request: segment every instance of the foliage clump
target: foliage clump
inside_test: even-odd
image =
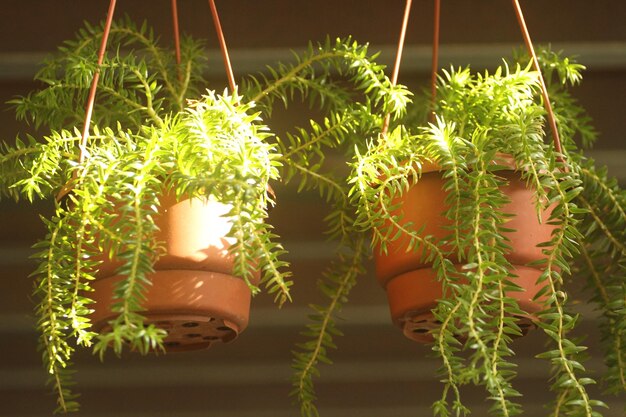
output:
[[[348,38],[310,46],[292,65],[280,65],[267,76],[250,77],[237,92],[218,94],[210,89],[200,95],[206,84],[202,77],[205,61],[202,42],[183,38],[181,65],[176,64],[171,51],[161,48],[152,30],[145,24],[138,26],[127,18],[112,25],[109,45],[114,45],[99,68],[94,62],[104,26],[85,25],[75,40],[66,42],[55,57],[48,60],[36,77],[44,87],[14,101],[18,118],[50,132],[39,139],[32,136],[1,146],[0,165],[2,195],[18,199],[54,199],[54,215],[43,219],[49,233],[35,245],[39,266],[35,273],[38,324],[43,361],[58,399],[58,411],[77,411],[76,395],[71,391],[71,359],[77,346],[91,346],[102,356],[111,347],[118,355],[125,347],[143,353],[161,349],[165,331],[145,323],[140,308],[153,266],[163,247],[154,237],[161,195],[174,192],[179,198],[209,198],[229,205],[232,228],[229,234],[236,243],[229,249],[235,256],[234,274],[246,280],[254,293],[260,290],[249,282],[254,264],[262,273],[261,283],[280,305],[291,299],[288,263],[281,259],[285,251],[266,220],[268,206],[274,202],[268,182],[299,177],[301,188],[317,187],[321,194],[345,207],[345,190],[324,167],[324,150],[342,147],[361,134],[368,134],[384,113],[402,114],[409,95],[405,88],[393,85],[363,46]],[[90,322],[92,281],[96,278],[104,255],[122,262],[117,272],[124,276],[114,292],[119,302],[112,307],[118,315],[103,334],[93,333]],[[262,122],[269,118],[277,100],[286,105],[297,94],[322,110],[323,118],[278,138]],[[101,75],[88,142],[81,146],[84,107],[91,81],[98,70]],[[350,223],[347,218],[336,218],[332,224],[339,232]]]
[[[94,64],[102,27],[87,25],[74,41],[67,42],[36,76],[45,87],[15,101],[18,118],[50,131],[41,140],[30,136],[0,148],[1,194],[15,198],[54,199],[54,215],[43,220],[49,232],[36,246],[39,265],[34,273],[42,356],[62,412],[78,409],[71,386],[71,358],[77,346],[92,346],[101,356],[110,348],[119,354],[125,346],[143,353],[161,348],[165,331],[144,323],[140,305],[162,245],[153,238],[162,194],[212,199],[229,205],[236,274],[251,285],[252,264],[262,271],[261,283],[280,305],[290,299],[290,267],[282,258],[285,250],[265,219],[273,198],[270,181],[297,182],[299,190],[316,190],[332,209],[326,220],[328,235],[339,242],[337,257],[318,284],[328,304],[312,306],[311,320],[294,355],[293,396],[299,401],[302,417],[318,416],[314,383],[319,363],[328,363],[340,331],[335,321],[364,268],[371,246],[386,252],[389,241],[408,238],[408,250],[419,250],[434,269],[445,293],[432,312],[441,325],[434,333],[433,351],[441,361],[442,396],[433,406],[435,416],[467,415],[469,410],[460,398],[465,385],[483,386],[492,402],[491,415],[510,416],[522,414],[515,385],[514,338],[522,334],[518,318],[527,314],[509,294],[517,289],[505,234],[510,213],[501,213],[509,200],[501,189],[511,178],[499,160],[504,153],[513,159],[517,174],[533,190],[537,216],[549,209],[553,235],[542,247],[544,258],[537,262],[545,289],[536,297],[544,304],[537,321],[550,346],[540,357],[550,362],[555,400],[550,415],[596,417],[603,404],[591,398],[587,389],[593,382],[582,365],[585,348],[572,331],[581,318],[570,311],[568,283],[577,276],[586,277],[592,300],[600,307],[607,371],[603,378],[607,391],[623,394],[626,389],[626,261],[626,194],[606,172],[583,154],[595,141],[595,130],[567,88],[580,82],[582,66],[547,49],[540,54],[564,150],[557,154],[547,132],[539,78],[523,56],[491,73],[476,74],[467,69],[451,69],[440,76],[435,108],[406,113],[412,95],[405,87],[393,85],[368,49],[349,38],[312,45],[291,64],[281,64],[241,83],[238,91],[220,94],[205,89],[203,43],[185,37],[180,66],[169,51],[160,47],[152,31],[127,19],[113,24],[110,43],[115,46],[99,68]],[[424,164],[438,164],[448,192],[446,215],[453,226],[443,240],[419,233],[394,213],[394,199],[420,180]],[[116,288],[117,302],[110,331],[98,335],[91,330],[91,282],[96,279],[103,254],[123,262],[118,272],[126,277]],[[279,136],[266,127],[277,107],[299,99],[306,101],[320,116]],[[84,149],[80,144],[84,107],[90,83],[97,70],[101,75],[89,139]],[[330,153],[344,157],[348,170],[336,172],[326,159]],[[435,111],[432,124],[414,117]],[[387,115],[391,115],[391,131],[381,130]]]
[[[441,399],[433,405],[436,416],[465,415],[470,412],[461,400],[461,387],[468,384],[484,386],[492,403],[491,415],[508,416],[522,414],[522,409],[515,399],[521,395],[514,386],[516,375],[512,342],[521,332],[516,317],[527,315],[507,293],[516,290],[515,275],[506,256],[512,250],[504,236],[508,214],[502,211],[508,200],[501,188],[508,183],[507,167],[498,161],[503,154],[513,156],[517,174],[533,190],[537,216],[548,209],[551,213],[548,222],[555,227],[550,240],[542,245],[544,258],[533,265],[543,271],[537,283],[545,285],[536,298],[544,304],[536,322],[549,340],[549,350],[537,356],[551,362],[552,390],[556,393],[551,416],[598,416],[603,403],[591,398],[586,387],[595,381],[588,376],[582,363],[586,349],[572,331],[581,318],[570,311],[568,282],[586,276],[603,313],[603,337],[607,346],[605,383],[608,391],[624,393],[623,309],[625,296],[624,255],[624,194],[615,181],[608,179],[606,169],[596,169],[582,152],[594,142],[595,134],[584,111],[566,89],[580,81],[582,66],[546,49],[541,56],[555,110],[564,151],[558,155],[545,128],[545,116],[538,73],[517,63],[505,64],[492,73],[476,74],[467,69],[452,69],[439,76],[434,122],[420,126],[403,122],[389,135],[368,142],[369,148],[353,162],[351,200],[357,208],[356,223],[373,232],[373,243],[384,251],[389,242],[402,236],[409,239],[408,250],[423,250],[425,262],[432,263],[443,288],[443,296],[432,313],[441,326],[434,332],[433,352],[442,360],[440,375],[444,386]],[[393,215],[393,200],[420,179],[422,166],[434,163],[439,166],[448,192],[446,215],[452,225],[448,236],[439,241],[403,224],[400,218]],[[451,259],[458,259],[463,266],[460,273],[454,268]]]

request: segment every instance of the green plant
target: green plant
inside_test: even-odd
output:
[[[544,130],[545,118],[538,73],[517,64],[506,64],[491,74],[473,74],[467,69],[451,69],[440,76],[434,122],[416,129],[413,121],[399,125],[389,134],[369,141],[367,149],[357,154],[349,180],[351,184],[351,202],[356,208],[355,224],[362,231],[372,231],[374,244],[384,252],[389,242],[404,236],[408,241],[407,250],[422,250],[425,263],[431,263],[445,292],[432,313],[441,325],[434,333],[433,351],[441,360],[442,398],[433,405],[436,416],[463,415],[470,413],[461,400],[461,387],[468,384],[483,386],[492,402],[491,414],[501,416],[519,415],[522,411],[514,399],[520,395],[514,385],[515,373],[513,337],[521,334],[518,322],[521,312],[515,300],[505,294],[517,288],[506,255],[512,250],[503,234],[509,214],[501,212],[507,199],[501,188],[507,181],[503,174],[504,167],[493,162],[499,154],[512,155],[517,172],[534,192],[537,213],[551,209],[549,223],[557,227],[543,247],[544,258],[535,264],[543,270],[539,280],[545,287],[536,297],[545,297],[536,323],[547,336],[550,348],[538,357],[548,360],[552,368],[553,416],[597,416],[603,403],[589,397],[587,386],[595,382],[586,373],[582,364],[585,348],[571,332],[580,318],[569,310],[567,284],[577,277],[588,278],[592,298],[602,312],[607,370],[604,380],[608,391],[622,393],[626,390],[625,379],[624,319],[625,193],[614,180],[609,180],[605,169],[597,169],[583,152],[594,140],[595,134],[582,110],[565,88],[580,82],[582,66],[549,51],[544,51],[540,60],[544,66],[563,144],[563,154],[558,155]],[[425,235],[393,214],[394,199],[420,180],[422,165],[433,162],[439,166],[449,193],[445,215],[452,223],[448,236],[441,240]],[[450,260],[457,256],[464,268],[457,272]]]
[[[187,40],[183,49],[184,76],[176,80],[174,64],[167,53],[156,46],[153,34],[144,26],[139,28],[126,21],[113,27],[112,36],[118,44],[137,48],[131,53],[118,53],[107,58],[102,67],[97,123],[83,152],[88,156],[79,163],[80,131],[71,129],[82,117],[82,108],[95,68],[92,62],[102,29],[88,25],[80,34],[78,40],[64,45],[58,59],[49,61],[38,77],[47,82],[47,87],[17,102],[18,115],[51,126],[51,132],[41,143],[32,138],[3,148],[2,165],[5,193],[30,199],[54,197],[64,190],[71,190],[64,198],[56,199],[54,216],[44,221],[48,229],[47,237],[36,245],[40,265],[35,272],[38,322],[44,361],[59,399],[59,410],[73,410],[77,405],[68,389],[67,370],[76,345],[91,346],[102,355],[110,347],[119,354],[124,345],[144,353],[152,349],[160,349],[164,332],[153,325],[145,326],[141,312],[141,300],[161,244],[150,237],[156,230],[152,215],[158,211],[159,197],[167,189],[172,189],[180,196],[209,196],[230,205],[233,226],[230,234],[238,239],[231,249],[236,257],[235,274],[247,280],[252,272],[250,267],[255,260],[265,272],[262,280],[281,302],[289,297],[287,276],[278,257],[282,250],[264,222],[267,204],[272,201],[267,193],[268,181],[277,178],[278,153],[267,140],[269,133],[249,104],[241,104],[237,95],[218,95],[210,91],[200,98],[183,106],[192,82],[198,83],[201,69],[201,44]],[[109,332],[97,336],[90,328],[90,283],[97,275],[99,254],[106,250],[123,264],[117,271],[126,277],[116,290],[119,301],[113,309],[118,315]],[[123,216],[117,216],[112,207],[122,207]]]
[[[43,361],[58,399],[58,411],[72,411],[79,408],[71,389],[71,360],[77,346],[91,346],[102,356],[110,347],[118,355],[125,346],[142,353],[161,349],[165,332],[152,324],[146,325],[140,306],[155,261],[161,252],[161,243],[152,239],[156,227],[152,216],[159,211],[159,196],[171,189],[180,197],[213,198],[232,207],[228,217],[233,218],[230,234],[237,242],[229,249],[235,256],[235,274],[248,282],[253,292],[259,291],[249,280],[253,265],[262,272],[262,282],[280,305],[291,298],[288,264],[280,258],[284,250],[265,221],[272,196],[267,192],[269,180],[301,178],[301,187],[316,187],[327,198],[346,208],[345,188],[324,172],[324,149],[344,146],[353,139],[369,134],[386,113],[402,114],[409,96],[405,88],[393,86],[367,52],[367,48],[347,39],[312,46],[292,65],[281,65],[265,77],[252,78],[239,89],[241,95],[208,91],[200,96],[204,63],[202,43],[187,38],[183,40],[181,65],[174,63],[173,53],[158,46],[153,30],[126,19],[113,24],[109,42],[119,48],[106,56],[101,66],[96,65],[97,46],[104,27],[87,25],[74,40],[61,46],[58,56],[47,61],[37,77],[45,87],[13,102],[19,118],[51,132],[39,139],[32,136],[1,147],[2,194],[17,199],[54,199],[54,215],[43,219],[49,233],[35,245],[39,266],[33,275],[36,283],[38,325]],[[123,263],[117,272],[125,277],[116,288],[118,317],[111,322],[111,330],[99,335],[92,331],[89,317],[92,306],[90,283],[95,280],[103,252]],[[274,137],[261,122],[261,115],[269,119],[275,101],[290,102],[295,92],[322,110],[323,118],[282,138]],[[101,75],[88,143],[81,149],[81,124],[90,84],[97,70]],[[331,223],[338,233],[349,224],[349,218],[335,218]],[[122,207],[123,217],[113,213],[113,207]]]
[[[36,246],[40,263],[34,274],[39,302],[37,309],[43,358],[62,411],[78,409],[68,369],[76,346],[92,346],[102,356],[110,346],[117,354],[126,346],[144,353],[161,347],[164,331],[152,325],[145,327],[140,300],[161,245],[151,238],[160,194],[170,189],[178,195],[217,199],[232,206],[235,274],[248,281],[254,264],[263,272],[262,282],[280,305],[290,299],[289,268],[281,257],[284,249],[265,221],[272,196],[267,192],[270,180],[297,181],[300,189],[315,189],[333,207],[327,219],[329,236],[339,241],[342,249],[319,284],[329,303],[313,306],[312,320],[294,357],[293,392],[304,416],[316,416],[314,382],[320,362],[329,362],[335,336],[341,335],[335,320],[363,270],[364,259],[370,255],[370,240],[384,251],[389,242],[404,236],[432,262],[445,292],[433,313],[442,324],[434,333],[433,351],[441,360],[442,398],[434,404],[435,416],[468,414],[460,390],[467,384],[483,385],[493,403],[492,414],[513,416],[522,412],[516,398],[512,337],[520,334],[518,304],[505,293],[515,288],[506,255],[510,250],[503,236],[508,216],[499,210],[507,201],[500,188],[506,181],[493,157],[502,152],[513,156],[519,175],[535,190],[537,212],[553,206],[550,222],[557,227],[540,263],[545,300],[537,323],[552,345],[542,356],[553,366],[554,416],[596,416],[601,403],[590,398],[586,386],[594,381],[585,375],[581,357],[585,348],[570,334],[579,318],[567,309],[569,275],[588,277],[591,296],[602,312],[608,370],[604,378],[607,390],[622,394],[626,387],[624,316],[625,195],[616,182],[582,153],[596,138],[582,110],[565,88],[580,81],[582,67],[547,50],[541,57],[564,146],[562,156],[546,140],[538,74],[524,66],[509,63],[492,74],[472,74],[468,69],[451,70],[440,77],[435,123],[426,124],[412,113],[404,115],[411,94],[403,86],[394,86],[365,47],[348,38],[311,46],[290,65],[284,64],[243,82],[235,94],[204,92],[202,43],[184,38],[182,64],[176,65],[170,52],[159,47],[151,30],[125,19],[112,27],[111,43],[120,46],[99,68],[94,63],[102,27],[87,26],[74,41],[67,43],[37,76],[45,88],[15,101],[18,117],[51,132],[39,140],[32,137],[1,147],[2,195],[17,198],[54,198],[55,214],[44,220],[49,234]],[[439,164],[450,192],[448,216],[453,223],[449,236],[439,241],[401,223],[392,213],[393,199],[419,180],[423,163]],[[102,252],[124,261],[119,272],[126,276],[117,290],[120,302],[110,332],[98,335],[90,330],[90,282],[95,278]],[[299,98],[309,102],[322,116],[281,136],[272,135],[260,119],[270,122],[275,108]],[[99,69],[101,76],[91,133],[81,162],[79,128],[91,78]],[[351,170],[335,173],[325,159],[330,153],[342,153]],[[381,132],[386,114],[392,114],[390,134]],[[466,266],[459,273],[451,264],[453,254]],[[113,218],[112,207],[123,206],[125,216]]]

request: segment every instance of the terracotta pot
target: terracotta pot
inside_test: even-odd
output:
[[[248,326],[251,292],[244,280],[233,275],[233,256],[228,254],[228,248],[234,243],[232,239],[225,237],[230,228],[230,220],[221,216],[229,212],[229,206],[220,203],[198,199],[187,199],[177,202],[174,196],[168,195],[160,200],[160,214],[154,218],[159,230],[155,238],[165,243],[165,252],[154,265],[155,272],[149,275],[152,284],[147,290],[142,313],[148,322],[169,331],[164,343],[167,351],[180,351],[207,348],[215,341],[230,342]],[[95,310],[91,317],[95,331],[103,331],[109,326],[108,322],[117,316],[110,309],[115,302],[114,289],[121,276],[114,273],[121,263],[105,259],[93,284],[94,292],[91,297],[96,301]],[[254,276],[253,282],[258,283],[259,273]]]
[[[439,324],[433,318],[431,311],[442,296],[441,284],[436,281],[432,265],[422,261],[423,250],[420,248],[407,252],[408,237],[404,236],[387,244],[388,254],[383,254],[375,247],[376,272],[379,283],[387,292],[393,322],[402,328],[406,336],[416,341],[426,343],[433,340],[428,332]],[[520,308],[529,314],[520,318],[518,324],[524,332],[535,325],[533,314],[541,309],[541,300],[531,301],[541,288],[535,284],[543,270],[526,266],[530,262],[543,258],[542,249],[536,245],[549,241],[555,226],[547,224],[549,210],[543,213],[542,224],[538,221],[534,205],[534,194],[516,172],[511,170],[498,172],[509,183],[501,189],[511,201],[503,207],[503,212],[515,214],[504,226],[516,230],[505,234],[510,239],[511,253],[505,257],[513,266],[512,272],[519,277],[512,280],[525,291],[506,293],[517,300]],[[411,222],[415,230],[423,226],[422,236],[432,235],[437,241],[449,235],[451,223],[443,214],[447,209],[445,202],[444,180],[434,165],[423,168],[420,180],[393,203],[400,203],[399,208],[393,214],[402,215],[402,224]],[[459,269],[461,265],[454,255],[449,258]]]

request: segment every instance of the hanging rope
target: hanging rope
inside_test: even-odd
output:
[[[236,89],[236,85],[228,52],[225,39],[220,22],[219,16],[217,10],[214,0],[209,0],[212,15],[219,42],[229,84],[231,91],[234,93]]]
[[[113,22],[113,17],[115,10],[116,0],[111,0],[104,25],[104,29],[102,33],[102,38],[98,52],[98,58],[96,70],[91,81],[91,85],[87,99],[87,105],[85,109],[85,119],[83,123],[83,130],[78,148],[79,150],[78,159],[78,163],[81,164],[85,161],[87,150],[87,141],[89,138],[89,127],[91,124],[91,117],[93,113],[93,107],[96,100],[96,91],[100,77],[100,67],[104,59],[104,55],[106,51],[106,47]],[[66,184],[61,188],[56,196],[56,201],[60,201],[64,196],[72,190],[72,182],[77,178],[78,172],[74,171],[72,175],[72,180]]]
[[[432,55],[431,78],[431,104],[430,121],[435,122],[435,110],[437,90],[436,88],[438,67],[439,50],[440,18],[440,0],[434,0],[434,26]]]
[[[391,79],[392,85],[396,85],[398,77],[405,40],[406,31],[408,24],[412,2],[412,0],[407,0],[406,2],[400,35],[398,45],[394,66]],[[390,114],[387,114],[384,120],[382,130],[381,132],[384,136],[387,132],[389,127],[390,121]]]
[[[90,89],[87,103],[84,124],[80,146],[79,163],[80,164],[84,163],[87,142],[89,135],[89,131],[95,99],[97,87],[100,75],[100,66],[102,65],[105,53],[116,4],[116,0],[111,0],[108,11],[102,38],[98,54],[97,63],[98,67],[95,72]]]
[[[82,164],[86,157],[86,147],[89,136],[89,132],[95,99],[97,87],[100,75],[100,68],[103,62],[114,13],[116,4],[116,0],[111,0],[109,6],[97,59],[97,67],[93,77],[89,92],[86,106],[84,122],[79,149],[79,154],[78,163]],[[56,201],[60,201],[65,195],[71,191],[73,182],[77,177],[77,171],[73,172],[72,180],[63,186],[56,196]]]
[[[554,113],[549,97],[547,89],[532,42],[523,14],[521,7],[518,0],[512,0],[513,6],[515,10],[517,18],[526,46],[528,52],[531,57],[534,69],[538,72],[542,96],[547,113],[548,119],[553,136],[554,145],[557,152],[559,161],[563,162],[561,155],[562,153],[562,147]]]
[[[179,29],[179,22],[178,15],[177,0],[171,0],[172,17],[174,41],[175,45],[175,54],[177,66],[177,74],[179,81],[182,81],[182,75],[180,66],[181,64],[180,34]]]

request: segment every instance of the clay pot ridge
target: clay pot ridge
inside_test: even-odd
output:
[[[433,320],[431,311],[436,305],[436,300],[442,297],[441,283],[437,282],[431,263],[422,261],[424,253],[421,247],[407,252],[409,237],[403,236],[387,244],[387,253],[382,254],[379,247],[375,247],[376,275],[380,284],[387,292],[393,322],[403,328],[406,336],[420,342],[430,341],[429,330],[438,325]],[[542,273],[541,268],[527,265],[544,258],[543,249],[537,245],[550,241],[555,226],[547,223],[552,208],[543,211],[540,223],[533,203],[534,191],[526,185],[519,173],[513,170],[502,170],[497,174],[508,181],[501,189],[510,201],[502,208],[503,212],[515,214],[503,225],[512,231],[504,233],[512,250],[506,257],[512,266],[511,272],[519,276],[512,281],[525,290],[518,292],[506,293],[517,300],[522,310],[528,313],[523,325],[532,324],[532,313],[541,310],[541,300],[533,300],[541,287],[535,283]],[[435,241],[440,241],[448,236],[453,225],[445,215],[447,208],[445,201],[448,194],[444,189],[442,174],[436,165],[431,163],[430,170],[423,167],[420,179],[401,195],[393,199],[393,206],[398,208],[392,213],[402,219],[401,224],[411,223],[415,230],[421,229],[422,236],[432,236]],[[512,157],[497,162],[501,165],[511,166]],[[450,259],[457,268],[463,267],[455,257],[451,255]]]
[[[511,213],[515,215],[503,225],[515,231],[504,233],[513,249],[507,258],[513,265],[525,265],[544,258],[543,249],[537,245],[550,241],[555,226],[547,224],[552,208],[543,211],[541,223],[538,219],[534,203],[534,191],[527,187],[516,170],[512,156],[500,154],[497,163],[512,168],[508,170],[501,170],[497,174],[508,182],[501,190],[511,201],[502,208],[502,213]],[[450,236],[452,224],[445,214],[448,209],[445,201],[448,194],[444,189],[444,180],[439,166],[433,163],[423,165],[421,178],[402,195],[393,199],[392,205],[400,207],[390,214],[400,215],[402,225],[412,223],[415,229],[423,227],[422,236],[432,236],[437,243]],[[424,250],[406,251],[409,241],[408,236],[401,236],[392,242],[387,242],[387,254],[382,254],[378,245],[375,250],[377,276],[383,288],[387,280],[415,269],[428,267],[432,264],[420,262]],[[453,255],[451,259],[455,264],[459,260]],[[391,227],[390,221],[385,225]]]
[[[444,297],[442,286],[432,268],[423,268],[402,274],[389,281],[386,289],[393,323],[402,329],[406,337],[420,343],[429,343],[433,341],[433,337],[430,331],[439,327],[440,323],[434,318],[432,311],[437,305],[438,300]],[[517,315],[517,323],[523,334],[536,326],[536,313],[542,310],[542,304],[549,298],[545,294],[538,298],[536,296],[544,285],[537,283],[542,271],[526,266],[514,266],[510,272],[516,276],[509,279],[520,287],[523,291],[507,291],[506,296],[515,299],[519,307],[525,314]],[[456,265],[457,270],[461,269],[462,265]]]
[[[198,198],[178,200],[173,194],[165,194],[160,200],[160,213],[153,218],[159,230],[154,237],[165,243],[165,252],[154,264],[155,271],[149,277],[151,284],[147,289],[142,313],[147,321],[169,332],[164,342],[168,351],[193,350],[209,347],[215,341],[230,342],[248,326],[251,291],[244,279],[233,276],[234,256],[227,251],[235,240],[226,236],[231,226],[231,219],[223,216],[230,212],[230,206],[221,203]],[[92,297],[96,303],[91,318],[95,331],[107,331],[108,323],[117,316],[110,308],[115,304],[114,291],[117,283],[125,277],[115,274],[120,261],[106,259],[101,266],[99,273],[92,285],[94,292]],[[257,271],[250,281],[257,286],[261,274]]]

